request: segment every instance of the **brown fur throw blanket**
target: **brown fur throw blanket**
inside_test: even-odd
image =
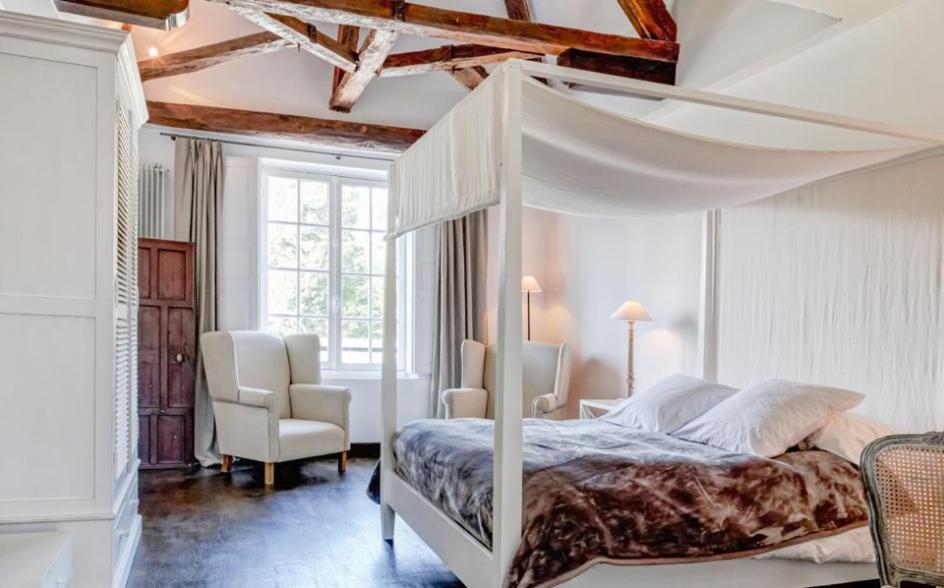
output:
[[[506,582],[510,586],[552,585],[573,576],[594,563],[649,564],[703,561],[746,556],[841,532],[867,523],[867,509],[857,469],[847,461],[824,451],[794,451],[772,459],[736,454],[662,434],[644,432],[596,420],[554,421],[524,420],[524,499],[523,538]],[[402,426],[394,443],[397,474],[485,545],[490,546],[492,529],[492,457],[493,421],[479,419],[421,420]]]

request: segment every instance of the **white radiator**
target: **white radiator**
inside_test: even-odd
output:
[[[159,165],[153,166],[141,166],[139,176],[139,235],[143,238],[163,239],[169,237],[165,232],[165,218],[167,214],[169,204],[166,197],[168,193],[167,185],[169,174],[167,169]]]

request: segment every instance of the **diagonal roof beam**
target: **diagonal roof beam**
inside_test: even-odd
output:
[[[530,0],[505,0],[506,12],[509,18],[513,20],[529,21],[533,21],[533,11],[531,5]]]
[[[140,61],[138,65],[142,81],[195,72],[239,58],[267,53],[294,46],[294,44],[270,32],[262,32],[250,35]]]
[[[343,25],[339,25],[337,33],[337,41],[353,53],[357,51],[360,30],[358,26]],[[343,79],[345,71],[340,68],[335,68],[333,72],[332,89],[332,94]]]
[[[536,57],[536,54],[478,45],[446,45],[437,48],[417,51],[392,54],[387,57],[379,74],[381,78],[420,74],[440,70],[449,71],[470,68],[498,63],[511,59],[527,59]]]
[[[635,30],[641,38],[676,42],[677,38],[677,27],[673,17],[669,12],[663,0],[618,0],[619,4],[630,20]]]
[[[440,38],[463,43],[471,43],[544,54],[557,55],[570,48],[613,55],[623,55],[660,61],[677,62],[678,46],[676,42],[636,38],[588,31],[570,28],[455,11],[396,0],[209,0],[218,3],[292,16],[308,21],[327,22],[393,30],[405,34]]]
[[[449,72],[453,78],[470,90],[474,90],[479,85],[487,78],[488,74],[487,70],[480,66],[470,67],[471,68],[456,69]]]
[[[273,33],[297,45],[303,50],[316,56],[347,72],[355,71],[357,64],[357,56],[355,52],[332,38],[322,33],[313,25],[296,18],[279,14],[269,14],[262,12],[235,7],[235,11],[248,20]]]
[[[344,75],[338,85],[334,88],[330,101],[330,108],[335,111],[350,112],[354,104],[362,94],[371,80],[375,78],[399,36],[399,32],[383,29],[377,29],[369,31],[359,54],[359,62],[355,71]]]

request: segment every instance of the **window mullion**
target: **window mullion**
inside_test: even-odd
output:
[[[340,275],[341,253],[341,198],[339,184],[337,177],[331,177],[329,192],[330,239],[329,263],[330,315],[329,339],[331,360],[331,367],[338,370],[341,366],[341,279]]]

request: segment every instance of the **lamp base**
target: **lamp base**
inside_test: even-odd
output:
[[[631,396],[634,391],[634,376],[633,372],[634,346],[634,321],[628,321],[628,339],[627,362],[626,396],[627,397]]]

